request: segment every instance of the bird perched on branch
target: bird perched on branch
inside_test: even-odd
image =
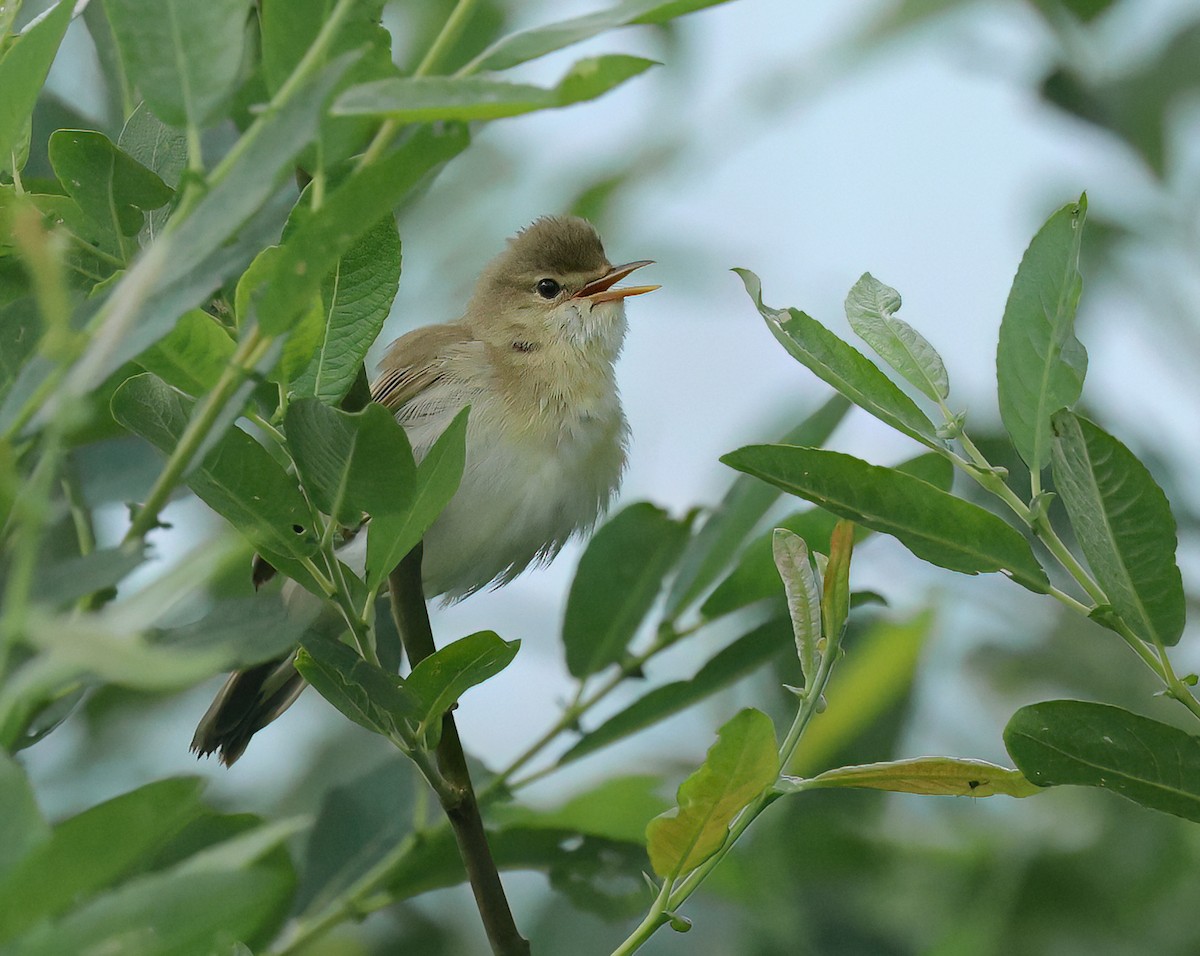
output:
[[[542,217],[512,238],[481,274],[463,316],[452,322],[418,328],[398,338],[388,349],[371,390],[373,400],[394,411],[419,461],[460,410],[469,405],[465,470],[458,491],[424,538],[423,578],[425,594],[454,600],[486,586],[505,584],[531,564],[551,560],[573,534],[589,529],[603,512],[617,488],[624,465],[628,431],[613,372],[627,330],[623,299],[659,288],[652,285],[619,288],[616,284],[649,260],[612,265],[593,226],[577,217]],[[289,657],[232,675],[199,724],[191,747],[203,756],[218,750],[223,762],[231,765],[243,752],[252,735],[287,709],[305,685]]]

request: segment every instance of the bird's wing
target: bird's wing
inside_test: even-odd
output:
[[[371,389],[373,400],[391,410],[406,428],[439,420],[448,423],[448,418],[472,400],[473,390],[480,387],[480,375],[469,375],[471,367],[485,361],[486,347],[458,322],[419,328],[402,336],[392,343],[379,366],[380,372]]]

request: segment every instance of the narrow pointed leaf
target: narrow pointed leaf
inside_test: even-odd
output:
[[[668,618],[674,617],[705,591],[728,566],[731,555],[779,497],[780,490],[748,476],[738,476],[720,503],[706,519],[700,530],[688,543],[669,591],[664,612]],[[836,395],[780,439],[780,443],[818,447],[823,445],[844,417],[850,405],[844,397]]]
[[[717,741],[709,750],[703,765],[682,783],[677,794],[678,806],[652,820],[646,829],[647,847],[654,872],[663,877],[677,877],[693,870],[716,852],[725,840],[730,825],[740,812],[776,780],[779,768],[774,727],[769,717],[755,709],[744,709],[719,729]]]
[[[520,641],[505,641],[492,631],[481,631],[447,645],[421,661],[412,671],[406,683],[406,689],[420,701],[421,709],[419,731],[428,747],[435,747],[440,737],[443,716],[458,700],[465,691],[499,673],[513,660],[520,646]]]
[[[820,663],[819,643],[822,637],[821,616],[821,589],[811,563],[809,550],[803,538],[785,529],[778,528],[773,531],[773,551],[775,565],[783,582],[798,655],[807,688]]]
[[[845,628],[850,606],[849,570],[855,539],[855,525],[850,521],[844,519],[837,522],[831,534],[830,548],[827,565],[824,570],[821,601],[822,632],[827,641],[833,642],[840,637]]]
[[[49,14],[12,41],[0,61],[0,136],[0,170],[12,171],[11,154],[21,152],[21,143],[28,137],[30,117],[63,37],[70,22],[74,6],[73,0],[62,0]]]
[[[665,576],[677,560],[687,539],[687,526],[672,519],[664,510],[644,501],[624,508],[594,534],[579,564],[568,596],[563,625],[563,638],[568,668],[573,677],[584,678],[620,660],[661,590]]]
[[[915,403],[871,361],[808,315],[795,309],[779,310],[765,305],[762,300],[761,283],[756,274],[744,269],[734,269],[772,333],[791,355],[852,402],[899,431],[932,448],[942,445],[934,425]]]
[[[405,738],[404,721],[418,717],[422,709],[416,697],[407,691],[401,678],[367,662],[348,646],[336,640],[313,640],[307,642],[297,656],[296,668],[317,690],[324,698],[345,716],[362,727],[397,741]]]
[[[792,641],[788,621],[777,619],[760,626],[720,651],[700,668],[692,678],[672,682],[653,689],[591,731],[584,734],[559,760],[559,766],[576,760],[657,723],[666,717],[679,712],[731,685],[779,656]]]
[[[39,846],[49,839],[51,830],[40,813],[32,787],[21,766],[6,754],[0,754],[0,805],[6,809],[0,816],[0,884],[26,858]]]
[[[1053,700],[1023,707],[1014,714],[1004,731],[1005,746],[1016,764],[1030,780],[1041,787],[1068,784],[1100,787],[1114,792],[1146,807],[1200,822],[1200,739],[1179,729],[1111,705],[1071,700]]]
[[[563,107],[595,98],[655,65],[655,61],[624,55],[608,55],[578,61],[555,87],[546,88],[476,76],[437,76],[384,79],[352,88],[336,99],[333,114],[344,116],[380,116],[403,122],[460,121],[491,120],[546,109]]]
[[[845,301],[845,311],[851,327],[889,365],[932,400],[936,401],[947,397],[949,390],[948,377],[941,357],[922,335],[895,315],[901,305],[900,294],[866,272],[852,288]]]
[[[1049,463],[1051,452],[1051,415],[1059,409],[1072,406],[1080,396],[1087,365],[1087,352],[1074,336],[1073,325],[1082,286],[1078,265],[1087,204],[1085,197],[1058,210],[1033,238],[1021,261],[1007,301],[1000,330],[997,357],[998,394],[1002,421],[1023,460],[1035,475]]]
[[[785,792],[824,788],[855,787],[927,795],[948,795],[984,797],[1002,794],[1014,797],[1026,797],[1041,792],[1042,788],[1030,782],[1021,772],[981,760],[946,757],[918,757],[870,764],[842,767],[824,772],[810,779],[797,780],[791,785],[785,782],[780,789]]]
[[[1025,538],[1011,526],[988,511],[897,470],[875,466],[852,456],[819,449],[767,445],[749,446],[726,455],[721,460],[732,467],[771,482],[842,517],[896,537],[917,556],[939,566],[969,574],[1000,571],[1031,590],[1044,594],[1050,584]]]
[[[213,387],[233,356],[236,346],[228,331],[212,316],[200,309],[192,309],[182,315],[171,332],[137,357],[137,363],[172,386],[197,398]]]
[[[1091,568],[1117,614],[1144,640],[1171,645],[1177,643],[1185,627],[1186,601],[1176,557],[1176,525],[1165,495],[1147,469],[1126,446],[1085,418],[1064,410],[1054,415],[1053,473],[1056,487],[1070,516],[1071,524]]]
[[[248,0],[206,0],[202,4],[184,0],[106,0],[105,5],[127,71],[154,113],[170,125],[202,128],[221,118],[222,111],[232,97],[242,63],[242,52],[250,6]]]

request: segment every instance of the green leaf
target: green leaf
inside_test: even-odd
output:
[[[26,859],[50,838],[51,831],[40,813],[32,787],[20,765],[6,754],[0,753],[0,806],[5,807],[0,817],[0,886],[22,861]]]
[[[1021,772],[976,759],[944,757],[918,757],[877,763],[842,767],[824,772],[812,778],[785,782],[779,789],[783,792],[798,792],[809,789],[854,787],[926,795],[948,795],[984,797],[1000,794],[1021,798],[1041,792],[1042,788],[1030,782]]]
[[[779,310],[767,306],[762,302],[761,283],[754,273],[744,269],[734,269],[772,333],[791,355],[852,402],[897,430],[932,448],[938,448],[943,444],[930,420],[912,400],[866,357],[806,314],[795,309]]]
[[[729,827],[738,814],[776,780],[779,766],[774,728],[769,716],[750,708],[741,711],[718,731],[718,740],[709,750],[703,765],[681,784],[677,794],[678,806],[651,821],[646,830],[647,846],[653,870],[660,876],[673,878],[688,873],[718,851],[727,836]]]
[[[670,518],[666,511],[644,502],[625,507],[594,534],[580,561],[567,600],[562,633],[569,673],[581,679],[619,661],[662,588],[663,580],[677,560],[687,540],[687,526]]]
[[[62,607],[84,596],[113,587],[145,561],[145,549],[138,547],[128,548],[116,547],[98,549],[86,555],[76,555],[58,562],[43,561],[32,589],[32,596],[40,603]]]
[[[182,315],[171,332],[137,357],[137,363],[172,386],[197,398],[213,388],[234,354],[236,346],[228,331],[212,316],[200,309],[192,309]]]
[[[356,460],[363,416],[349,414],[327,406],[314,399],[302,399],[288,405],[284,420],[289,450],[304,488],[312,502],[323,512],[343,526],[357,526],[366,508],[363,502],[355,502],[349,491],[352,472],[367,465],[365,461]],[[411,454],[403,455],[404,445],[397,442],[396,450],[401,453],[399,461],[400,473],[392,476],[398,486],[412,481],[416,473]]]
[[[507,828],[515,825],[531,828],[548,828],[571,831],[616,840],[640,843],[644,838],[646,825],[650,819],[669,809],[669,803],[656,792],[662,787],[660,778],[648,775],[634,775],[614,778],[602,782],[592,789],[573,797],[554,809],[539,810],[515,803],[502,804],[489,808],[489,819],[495,819]]]
[[[429,750],[437,746],[442,726],[442,717],[458,700],[465,691],[499,673],[513,660],[520,646],[520,640],[505,641],[492,631],[481,631],[451,643],[422,660],[413,669],[406,683],[406,690],[418,699],[422,706],[418,735]]]
[[[200,813],[200,781],[188,778],[174,778],[158,781],[99,804],[55,826],[51,838],[41,843],[0,882],[0,940],[8,940],[36,924],[39,920],[60,914],[77,902],[115,883],[128,873],[146,866],[158,849]]]
[[[917,556],[936,565],[969,574],[1000,571],[1031,590],[1043,594],[1050,584],[1024,536],[990,512],[894,469],[875,466],[849,455],[818,449],[766,445],[748,446],[721,457],[730,466],[769,481],[844,518],[896,537]]]
[[[1068,512],[1073,529],[1094,574],[1117,614],[1143,640],[1171,645],[1177,643],[1185,625],[1186,601],[1180,571],[1176,563],[1176,525],[1166,497],[1147,469],[1126,446],[1088,420],[1063,409],[1052,417],[1054,436],[1052,459],[1055,486]]]
[[[334,640],[316,640],[307,642],[297,656],[296,668],[322,696],[346,717],[365,728],[400,743],[410,736],[405,727],[405,720],[418,718],[422,712],[420,701],[407,690],[402,679],[366,661],[345,644]]]
[[[780,595],[779,576],[774,563],[772,533],[768,532],[754,539],[742,552],[735,567],[708,597],[700,608],[701,614],[710,619],[722,616],[759,601]],[[796,534],[803,538],[811,551],[827,554],[837,517],[822,509],[810,509],[789,516],[777,522],[776,526]],[[896,466],[897,470],[918,478],[946,491],[952,487],[954,470],[950,461],[935,453],[929,452]],[[859,524],[855,540],[861,540],[873,532]]]
[[[585,40],[604,32],[627,25],[662,23],[674,18],[721,3],[726,0],[624,0],[611,7],[578,17],[508,35],[495,42],[476,57],[461,72],[501,71]]]
[[[377,337],[389,313],[398,288],[401,271],[401,244],[394,219],[386,217],[369,229],[337,261],[321,286],[323,309],[322,335],[308,362],[291,381],[291,392],[298,397],[313,396],[330,405],[338,404],[353,383],[369,349]]]
[[[42,332],[42,326],[32,299],[21,298],[0,307],[0,401],[7,395],[28,358],[33,355]]]
[[[431,173],[464,149],[469,139],[464,127],[453,124],[418,128],[401,146],[347,179],[340,187],[329,194],[319,209],[303,218],[294,235],[289,236],[275,264],[275,276],[265,285],[257,314],[274,316],[283,324],[306,307],[312,296],[318,293],[339,259],[375,224],[391,215],[392,208]]]
[[[819,648],[822,636],[821,617],[821,589],[811,562],[809,550],[803,538],[785,529],[778,528],[773,531],[773,551],[775,565],[783,582],[798,655],[807,688],[819,665],[821,656]]]
[[[368,528],[366,574],[368,587],[373,589],[382,583],[405,555],[415,547],[457,491],[465,465],[468,408],[463,408],[430,449],[417,467],[415,482],[399,489],[392,474],[373,472],[373,480],[391,479],[393,483],[387,500],[374,511]],[[397,424],[395,430],[403,433]]]
[[[181,176],[187,165],[186,135],[178,130],[163,123],[149,108],[145,102],[141,102],[127,118],[119,136],[117,145],[127,154],[143,166],[153,171],[166,184],[174,190],[179,186]]]
[[[291,332],[286,346],[290,347],[297,336],[305,343],[306,352],[311,352],[319,342],[324,312],[319,294],[314,290],[304,308],[279,314],[257,310],[257,301],[270,281],[278,281],[275,267],[284,254],[281,246],[273,245],[263,249],[255,256],[238,281],[234,296],[234,310],[237,326],[243,330],[255,322],[266,334],[275,335]],[[292,357],[292,365],[297,373],[307,359],[306,355]],[[284,385],[289,380],[285,376]]]
[[[249,0],[207,0],[203,4],[184,0],[105,0],[105,5],[127,72],[154,113],[172,126],[202,128],[220,120],[234,92],[241,70],[246,23],[250,10]]]
[[[791,643],[789,624],[783,620],[774,620],[760,626],[720,651],[690,679],[675,681],[653,689],[593,730],[584,734],[557,762],[562,765],[581,758],[685,709],[727,687],[774,659]]]
[[[173,191],[152,171],[119,149],[103,134],[95,131],[62,129],[51,134],[48,145],[49,158],[59,180],[67,192],[87,215],[119,236],[134,236],[143,226],[145,213],[165,205],[173,197]]]
[[[578,61],[555,87],[546,88],[475,76],[432,76],[385,79],[361,85],[344,92],[333,104],[334,115],[385,117],[399,122],[464,121],[492,120],[545,109],[560,108],[597,97],[655,65],[655,61],[624,55],[607,55]]]
[[[831,534],[830,547],[827,564],[824,570],[823,588],[821,598],[821,609],[823,636],[831,642],[840,637],[844,631],[851,603],[849,572],[855,537],[855,524],[844,519],[837,522]]]
[[[1179,729],[1114,706],[1074,700],[1054,700],[1019,708],[1004,730],[1005,747],[1016,764],[1032,782],[1042,787],[1067,784],[1103,787],[1146,807],[1200,822],[1200,739]]]
[[[1022,258],[1007,301],[999,335],[997,358],[998,393],[1002,421],[1016,448],[1035,477],[1051,457],[1051,415],[1059,409],[1073,405],[1081,393],[1087,365],[1087,352],[1074,336],[1073,325],[1082,286],[1078,265],[1087,204],[1086,195],[1057,211],[1036,234]]]
[[[901,305],[901,297],[897,291],[885,285],[868,273],[864,274],[852,288],[845,301],[845,311],[851,327],[865,341],[894,369],[933,401],[945,399],[949,391],[948,377],[941,358],[933,347],[919,332],[895,316]]]
[[[728,565],[732,554],[780,495],[778,489],[748,476],[738,476],[716,509],[709,515],[698,533],[687,543],[675,577],[669,590],[664,613],[668,619],[674,618],[711,585]],[[782,438],[779,443],[812,446],[822,446],[845,416],[850,404],[841,395],[836,395]]]
[[[62,0],[49,14],[14,40],[0,60],[0,90],[4,91],[0,99],[0,170],[13,171],[12,155],[23,151],[20,144],[28,138],[30,117],[71,18],[74,5],[70,0]],[[19,169],[23,164],[22,160],[16,164]]]
[[[318,543],[309,524],[309,510],[296,484],[268,452],[246,433],[235,427],[228,429],[186,479],[191,489],[215,511],[227,519],[260,551],[301,558],[313,553]],[[166,453],[171,453],[187,425],[192,403],[148,372],[129,379],[118,388],[112,399],[112,415],[122,425]]]

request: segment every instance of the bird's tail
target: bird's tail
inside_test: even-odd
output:
[[[241,756],[253,735],[282,714],[297,698],[307,684],[294,665],[295,654],[270,661],[231,675],[199,723],[190,748],[200,756],[218,753],[220,761],[229,767]]]

